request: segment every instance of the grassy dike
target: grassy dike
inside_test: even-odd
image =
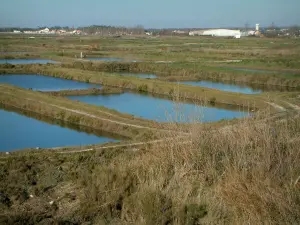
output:
[[[17,108],[22,110],[34,112],[53,119],[57,119],[77,125],[86,126],[91,128],[121,135],[133,139],[150,139],[156,136],[153,134],[162,126],[152,121],[145,120],[128,115],[119,113],[116,111],[107,109],[103,107],[95,106],[73,101],[65,98],[38,92],[34,92],[23,89],[1,84],[0,87],[0,104],[1,104]]]
[[[55,65],[19,65],[12,68],[4,68],[4,66],[0,69],[0,74],[12,74],[16,73],[27,74],[34,73],[67,79],[92,83],[101,84],[105,86],[114,87],[140,92],[156,94],[167,96],[172,96],[177,94],[175,93],[180,93],[180,98],[188,99],[204,103],[217,103],[227,105],[231,105],[249,108],[251,109],[258,108],[265,108],[266,104],[264,98],[259,95],[249,95],[237,93],[225,92],[213,89],[192,86],[179,84],[179,85],[173,83],[157,80],[141,79],[133,77],[126,77],[114,74],[103,72],[97,72],[75,69],[65,68]]]
[[[79,90],[65,90],[57,91],[45,92],[48,94],[56,96],[75,96],[94,95],[104,95],[121,94],[125,91],[119,88],[104,87],[100,89],[94,88],[85,89]]]
[[[133,63],[120,63],[116,62],[108,63],[81,61],[75,61],[75,62],[61,65],[64,67],[69,68],[75,68],[94,71],[115,72],[121,71],[124,72],[135,72],[156,74],[162,78],[170,80],[179,80],[183,81],[196,80],[204,80],[224,82],[229,82],[247,84],[252,84],[268,86],[299,87],[300,85],[300,78],[296,75],[282,75],[284,72],[257,74],[249,73],[241,71],[226,70],[226,68],[218,68],[218,65],[211,65],[200,63],[183,62],[167,63],[151,63],[147,62]]]

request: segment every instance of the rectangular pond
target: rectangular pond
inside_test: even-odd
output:
[[[248,113],[241,111],[237,111],[212,107],[206,107],[198,106],[193,104],[183,103],[178,105],[174,104],[171,100],[156,98],[150,95],[146,95],[131,93],[125,93],[118,95],[108,95],[104,96],[100,95],[90,96],[70,96],[67,98],[74,100],[78,100],[86,103],[100,106],[104,106],[111,109],[114,109],[120,112],[129,114],[146,119],[153,120],[160,122],[192,122],[196,121],[209,122],[218,121],[224,119],[228,119],[239,118],[248,116]]]
[[[16,86],[28,89],[36,90],[41,91],[50,91],[71,90],[75,90],[93,88],[99,88],[102,86],[98,85],[92,84],[70,80],[65,79],[46,76],[31,74],[32,75],[22,74],[14,74],[10,75],[0,75],[0,83],[5,83]]]
[[[60,126],[56,124],[52,124],[45,122],[19,114],[15,112],[5,110],[0,107],[0,151],[9,151],[22,149],[27,148],[34,148],[38,147],[43,148],[47,148],[69,146],[89,145],[94,144],[99,144],[109,142],[114,142],[118,140],[110,137],[102,136],[97,136],[94,134],[90,134]]]
[[[49,63],[53,64],[57,63],[56,61],[45,59],[0,59],[0,64],[7,64],[5,63],[12,64],[45,64]]]
[[[189,85],[203,87],[211,88],[216,89],[223,91],[240,93],[247,94],[257,94],[262,93],[262,89],[255,89],[251,87],[245,85],[229,84],[219,82],[201,81],[183,81],[185,82],[180,82],[178,83]]]

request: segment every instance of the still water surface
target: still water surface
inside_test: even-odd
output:
[[[203,87],[212,88],[220,90],[229,92],[233,92],[247,94],[258,94],[262,92],[262,90],[260,89],[254,89],[250,87],[245,85],[229,84],[219,82],[201,81],[185,81],[179,83],[184,84],[195,86],[198,86]]]
[[[37,147],[44,148],[86,145],[95,144],[99,144],[109,142],[113,142],[118,141],[112,138],[103,136],[98,136],[60,126],[56,124],[51,124],[10,111],[5,110],[0,107],[0,151],[9,151],[27,148],[35,148]]]
[[[11,75],[0,75],[0,83],[5,83],[16,86],[24,88],[32,88],[32,90],[47,91],[73,90],[85,89],[92,88],[99,88],[102,86],[98,85],[92,84],[70,80],[63,79],[59,78],[45,76],[39,75],[30,75],[15,74]]]
[[[182,103],[178,105],[174,104],[171,100],[156,98],[150,95],[146,95],[131,93],[125,93],[121,94],[111,95],[79,96],[69,96],[69,98],[73,100],[78,100],[86,103],[100,106],[104,106],[111,109],[114,109],[120,112],[129,114],[146,119],[154,120],[160,122],[192,122],[201,120],[203,122],[207,122],[218,121],[224,119],[230,119],[244,117],[248,115],[246,112],[223,109],[212,107],[202,107],[192,104],[186,103]],[[180,119],[180,115],[184,117]]]
[[[4,63],[13,64],[44,64],[51,63],[53,64],[58,63],[56,61],[44,59],[0,59],[0,64],[6,64]]]

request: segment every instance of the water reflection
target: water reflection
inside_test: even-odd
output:
[[[15,108],[0,105],[0,147],[0,151],[8,151],[27,148],[34,148],[36,147],[47,148],[69,146],[74,146],[95,144],[99,144],[109,142],[114,142],[118,140],[124,139],[123,137],[110,134],[110,133],[94,130],[86,127],[74,125],[57,120],[53,120],[35,113],[19,110]]]
[[[71,90],[75,90],[93,88],[100,88],[101,86],[99,85],[82,82],[81,82],[59,78],[52,77],[32,74],[34,75],[20,74],[13,74],[11,75],[0,75],[0,83],[5,83],[16,86],[29,89],[41,91],[50,91]]]
[[[188,85],[204,87],[216,89],[223,91],[240,93],[247,94],[258,94],[262,92],[262,90],[258,89],[254,89],[248,86],[244,85],[232,84],[228,84],[219,82],[203,81],[186,81],[182,82],[179,82],[179,83]]]
[[[247,116],[247,112],[219,108],[206,106],[201,106],[189,103],[185,103],[175,104],[170,100],[157,98],[150,95],[144,95],[133,93],[122,93],[124,94],[103,96],[99,95],[93,96],[73,96],[67,97],[73,100],[78,100],[90,104],[102,106],[119,111],[120,112],[129,114],[146,119],[153,120],[160,122],[183,122],[183,123],[196,121],[209,122],[218,121],[224,119],[228,119],[239,118]]]
[[[0,59],[0,64],[7,64],[5,63],[12,64],[45,64],[49,63],[53,64],[57,63],[56,61],[44,59]]]

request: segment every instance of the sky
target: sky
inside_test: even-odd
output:
[[[176,28],[235,27],[243,27],[247,22],[251,28],[258,22],[263,26],[269,26],[273,21],[277,26],[300,25],[300,0],[0,0],[0,27],[30,27],[34,28],[48,26],[67,26],[74,27],[94,25],[108,25],[134,27],[132,26],[142,25],[146,28]]]

